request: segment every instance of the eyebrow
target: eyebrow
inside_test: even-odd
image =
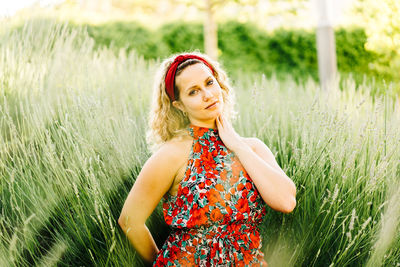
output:
[[[194,85],[192,86],[187,89],[186,88],[186,92],[193,88],[197,86],[198,85]],[[208,76],[204,81],[206,81],[210,78],[212,78],[212,76]]]

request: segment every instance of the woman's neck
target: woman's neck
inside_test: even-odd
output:
[[[216,129],[217,129],[216,121],[215,119],[212,121],[207,122],[203,121],[190,121],[190,124],[193,125],[201,127]]]

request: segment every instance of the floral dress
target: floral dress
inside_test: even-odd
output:
[[[190,135],[194,138],[186,170],[184,177],[178,186],[177,195],[166,194],[163,198],[163,213],[166,223],[172,227],[172,231],[159,251],[153,266],[267,266],[261,248],[262,243],[258,227],[266,212],[265,204],[251,179],[241,164],[236,155],[225,146],[219,136],[217,129],[202,127],[190,124],[188,128]]]

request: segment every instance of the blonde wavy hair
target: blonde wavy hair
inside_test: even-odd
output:
[[[159,149],[161,145],[175,137],[180,138],[190,135],[186,128],[191,124],[187,116],[180,110],[173,106],[165,90],[165,77],[169,68],[176,57],[180,55],[193,54],[204,58],[212,67],[215,71],[215,78],[221,87],[224,104],[223,112],[227,119],[231,122],[236,119],[237,113],[234,109],[235,99],[235,95],[227,75],[218,62],[212,59],[206,55],[196,50],[196,51],[180,53],[174,54],[162,61],[154,77],[153,93],[151,101],[151,107],[148,116],[148,129],[146,133],[146,141],[150,149],[153,153]],[[179,65],[176,71],[176,78],[187,66],[200,63],[205,64],[197,59],[187,59]],[[174,90],[177,102],[179,99],[179,88],[174,84]]]

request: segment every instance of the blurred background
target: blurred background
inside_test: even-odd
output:
[[[97,47],[110,47],[116,51],[121,48],[134,51],[147,59],[162,58],[176,52],[193,49],[198,49],[221,61],[228,71],[233,75],[238,72],[263,73],[269,77],[273,74],[283,78],[289,76],[302,83],[310,77],[315,80],[319,79],[318,71],[317,32],[319,26],[328,25],[334,32],[333,41],[335,45],[327,53],[334,53],[332,69],[344,78],[350,76],[358,82],[376,80],[396,83],[395,89],[399,92],[400,50],[399,18],[395,15],[399,12],[398,0],[385,0],[378,4],[372,0],[340,0],[336,1],[322,0],[208,0],[203,1],[181,0],[160,0],[156,1],[136,0],[49,0],[42,1],[25,0],[3,1],[0,5],[1,15],[21,23],[27,16],[40,13],[42,17],[52,17],[57,19],[70,21],[70,27],[86,26],[89,34],[95,41]],[[326,2],[326,6],[322,8],[319,2]]]

